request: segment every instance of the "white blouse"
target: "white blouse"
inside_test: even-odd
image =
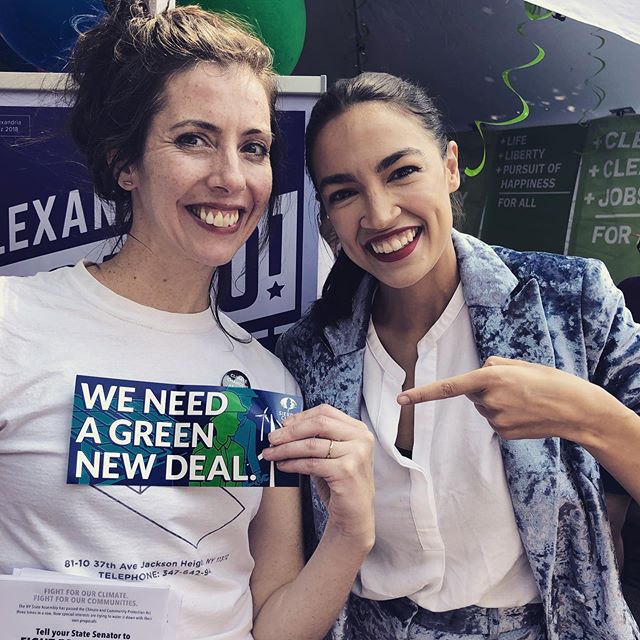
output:
[[[363,565],[353,591],[360,596],[379,600],[407,596],[430,611],[445,611],[472,605],[487,607],[511,607],[539,601],[539,594],[518,533],[501,456],[498,436],[465,396],[420,404],[415,406],[413,460],[402,456],[395,446],[401,407],[394,401],[404,382],[404,371],[384,349],[370,320],[365,353],[362,419],[375,436],[375,477],[376,543]],[[460,284],[442,315],[418,344],[415,384],[421,385],[480,367],[468,311]]]

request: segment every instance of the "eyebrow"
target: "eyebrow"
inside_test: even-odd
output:
[[[417,148],[411,147],[406,147],[395,152],[385,157],[376,165],[375,170],[377,174],[381,173],[395,164],[400,159],[408,155],[417,155],[424,156],[423,152]],[[338,173],[323,178],[319,183],[318,190],[322,190],[325,186],[329,185],[342,184],[356,181],[354,175],[349,173]]]
[[[184,127],[195,127],[209,131],[218,134],[222,132],[221,128],[207,121],[192,119],[187,119],[176,123],[170,127],[170,131]],[[273,136],[272,132],[257,128],[252,128],[243,132],[243,135],[264,135],[270,138],[274,137]]]
[[[380,161],[376,166],[376,172],[380,173],[389,168],[399,160],[408,155],[416,155],[424,156],[423,152],[416,148],[411,147],[407,147],[391,154]]]

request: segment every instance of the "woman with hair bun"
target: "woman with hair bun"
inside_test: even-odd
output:
[[[636,498],[640,497],[640,332],[601,263],[593,260],[494,248],[452,229],[459,177],[457,145],[446,138],[441,117],[422,88],[388,74],[366,73],[338,83],[318,100],[310,118],[306,138],[307,166],[319,196],[321,224],[330,227],[341,247],[318,304],[279,342],[279,353],[302,388],[306,407],[328,403],[353,418],[364,421],[375,436],[374,455],[376,542],[360,571],[344,614],[334,630],[334,638],[402,640],[637,640],[640,635],[621,594],[595,456]],[[322,501],[314,498],[316,531],[321,534],[328,517]]]
[[[273,438],[282,471],[316,474],[324,490],[331,516],[323,540],[308,564],[303,567],[300,501],[298,488],[223,488],[96,486],[66,484],[75,376],[181,385],[219,386],[233,374],[256,387],[293,395],[299,390],[281,363],[217,309],[212,283],[216,268],[229,262],[259,224],[265,226],[275,205],[271,181],[280,143],[275,118],[276,89],[270,50],[236,21],[189,5],[150,16],[143,1],[112,2],[110,16],[80,37],[72,59],[72,77],[77,86],[71,116],[71,132],[86,157],[98,196],[115,202],[117,226],[126,237],[119,253],[103,264],[87,262],[26,278],[0,277],[0,573],[26,567],[103,577],[168,583],[183,596],[177,628],[181,640],[278,640],[322,637],[334,620],[373,541],[371,437],[362,424],[349,418],[331,419],[322,408],[291,417]]]

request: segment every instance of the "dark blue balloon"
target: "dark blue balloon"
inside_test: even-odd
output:
[[[48,71],[62,71],[67,63],[69,54],[78,37],[78,33],[83,32],[92,27],[106,13],[100,0],[3,0],[0,12],[0,33],[9,46],[23,59],[38,69]]]

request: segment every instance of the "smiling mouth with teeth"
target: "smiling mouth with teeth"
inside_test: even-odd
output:
[[[419,228],[414,227],[403,231],[394,235],[375,241],[370,241],[368,244],[370,251],[375,254],[380,255],[391,254],[399,251],[411,243],[415,239],[419,232]]]
[[[187,208],[192,214],[203,222],[214,227],[225,228],[231,227],[237,224],[240,215],[239,210],[224,211],[204,206],[189,206]]]

